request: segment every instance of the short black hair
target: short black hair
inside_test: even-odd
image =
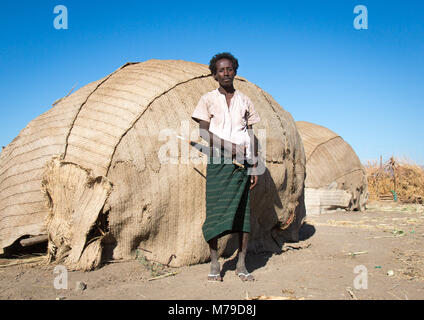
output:
[[[227,52],[222,52],[224,53],[219,53],[213,56],[209,63],[209,68],[213,76],[214,75],[217,73],[216,62],[221,59],[227,59],[231,61],[235,72],[236,73],[239,66],[238,61],[231,53]]]

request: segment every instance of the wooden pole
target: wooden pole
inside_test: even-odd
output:
[[[20,242],[20,244],[24,247],[25,247],[41,243],[49,240],[47,235],[41,235],[39,236],[32,237],[30,238],[22,239]]]

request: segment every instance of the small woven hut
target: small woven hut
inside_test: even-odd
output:
[[[132,258],[141,253],[148,259],[173,266],[179,266],[205,262],[209,257],[209,250],[202,236],[201,227],[205,217],[205,183],[206,163],[204,156],[175,137],[181,135],[196,140],[198,125],[190,117],[200,97],[217,86],[206,65],[191,62],[150,60],[142,63],[128,63],[104,78],[89,84],[57,102],[50,110],[31,121],[3,151],[0,157],[0,250],[9,246],[19,238],[44,234],[48,236],[49,261],[60,261],[71,268],[88,270],[97,267],[102,259]],[[304,185],[305,157],[301,140],[291,115],[280,107],[270,95],[238,75],[235,80],[235,87],[250,97],[262,120],[255,127],[255,134],[262,129],[266,130],[266,139],[259,139],[262,159],[267,169],[252,195],[252,231],[249,251],[275,251],[285,238],[295,238],[303,215],[301,202]],[[219,253],[230,253],[236,247],[236,240],[229,234],[219,241]]]
[[[368,195],[367,188],[367,181],[366,172],[354,150],[342,137],[330,130],[322,126],[304,121],[297,121],[296,125],[303,141],[306,158],[305,201],[307,204],[307,213],[309,212],[308,208],[308,204],[321,206],[321,208],[326,209],[340,207],[350,210],[360,210],[365,209]]]

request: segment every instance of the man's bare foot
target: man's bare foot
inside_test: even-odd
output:
[[[245,266],[237,266],[235,271],[236,275],[244,282],[247,281],[254,281],[255,279],[252,274],[250,274],[247,270]]]
[[[211,263],[210,273],[209,273],[208,277],[208,281],[216,282],[216,281],[220,282],[224,281],[223,280],[220,274],[220,266],[219,262],[215,262],[217,263]]]
[[[255,279],[252,274],[248,273],[249,274],[240,273],[242,272],[238,273],[236,271],[236,273],[238,276],[243,282],[248,281],[255,281]]]

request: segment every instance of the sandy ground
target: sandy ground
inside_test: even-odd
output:
[[[131,261],[110,263],[93,272],[68,272],[67,288],[57,289],[58,284],[64,286],[64,273],[54,273],[54,266],[42,267],[35,263],[20,263],[30,261],[26,255],[16,259],[0,259],[0,299],[86,300],[99,299],[176,299],[180,300],[201,299],[236,300],[261,296],[283,297],[287,299],[315,299],[348,300],[358,299],[375,300],[389,300],[424,299],[424,205],[400,205],[393,203],[371,203],[368,210],[361,212],[331,211],[322,215],[308,217],[301,231],[302,242],[284,244],[282,252],[278,254],[247,255],[247,267],[256,278],[255,282],[242,282],[234,274],[236,258],[220,259],[224,277],[223,283],[210,283],[206,279],[210,264],[204,264],[178,268],[169,268],[153,264],[140,258]],[[76,289],[78,282],[83,282],[87,287]],[[5,266],[17,262],[21,264]]]

